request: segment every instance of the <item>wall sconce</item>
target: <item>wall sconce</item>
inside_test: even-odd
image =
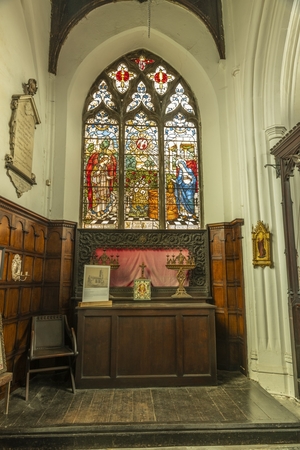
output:
[[[12,279],[15,281],[25,281],[29,276],[28,272],[25,272],[25,274],[22,273],[21,268],[22,262],[21,257],[17,254],[16,254],[13,259],[12,262],[12,269],[11,267],[12,273]]]

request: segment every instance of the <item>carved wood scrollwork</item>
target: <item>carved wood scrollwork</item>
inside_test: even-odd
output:
[[[198,294],[202,296],[210,296],[208,253],[208,241],[207,230],[200,230],[195,232],[163,231],[165,230],[151,231],[146,231],[100,230],[78,229],[76,240],[76,255],[75,292],[76,297],[82,290],[84,264],[90,264],[91,257],[97,248],[138,249],[188,249],[195,257],[196,268],[190,272],[190,288],[197,288]]]

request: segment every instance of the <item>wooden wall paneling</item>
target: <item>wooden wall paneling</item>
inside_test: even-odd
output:
[[[44,293],[42,309],[46,313],[53,313],[60,312],[59,292],[61,267],[62,236],[60,228],[56,227],[51,227],[48,233],[46,245],[46,256],[44,278]]]
[[[0,212],[0,245],[3,246],[7,247],[10,243],[10,230],[9,217]]]
[[[0,289],[0,308],[1,314],[4,310],[5,300],[6,293],[6,289],[2,288],[1,286]]]
[[[35,250],[35,226],[31,223],[29,223],[26,232],[25,230],[24,241],[24,249],[25,251],[34,252]]]
[[[19,303],[20,293],[22,289],[21,287],[17,286],[13,287],[11,287],[7,289],[6,293],[5,306],[3,313],[2,311],[3,317],[5,319],[14,320],[17,318],[19,310]]]
[[[37,315],[41,310],[42,312],[41,304],[42,306],[42,296],[43,290],[42,286],[39,286],[35,287],[35,285],[32,289],[31,294],[31,314],[33,315]]]
[[[217,360],[219,369],[232,370],[240,370],[246,374],[247,368],[246,345],[244,294],[241,227],[243,224],[243,220],[238,219],[229,223],[208,224],[210,244],[211,282],[213,299],[216,306],[216,326],[217,348]]]
[[[227,307],[227,298],[224,283],[226,283],[225,259],[224,228],[222,224],[208,225],[209,232],[210,248],[211,280],[212,294],[214,303],[216,306],[216,336],[217,360],[218,368],[223,369],[227,369],[228,348],[227,343],[228,326],[227,325],[228,320]]]
[[[16,252],[22,252],[23,248],[24,236],[24,224],[19,220],[14,220],[15,224],[11,226],[11,237],[10,241],[11,247],[13,247]]]
[[[7,322],[5,326],[3,328],[3,333],[5,345],[6,355],[7,367],[8,371],[12,371],[13,373],[14,365],[14,356],[17,337],[17,323],[18,322],[15,321],[11,322]]]
[[[29,315],[31,311],[31,300],[32,288],[30,287],[22,287],[20,294],[19,310],[19,314],[20,316]]]
[[[32,273],[31,277],[33,282],[39,283],[43,283],[44,263],[44,258],[37,256],[34,259],[34,265],[33,263]]]
[[[240,364],[240,368],[243,373],[247,373],[247,349],[246,326],[244,286],[243,261],[242,242],[243,238],[242,233],[242,229],[243,221],[234,221],[232,224],[232,239],[234,254],[234,264],[235,276],[234,281],[235,285],[236,301],[235,309],[236,315],[237,333],[235,337],[235,344],[238,353],[236,361]]]
[[[59,227],[47,219],[12,202],[0,196],[0,245],[6,248],[3,277],[0,281],[0,312],[3,317],[3,328],[8,369],[14,372],[13,389],[25,380],[25,367],[30,328],[31,318],[34,315],[51,312],[57,313],[62,312],[60,295],[63,295],[64,310],[70,309],[70,298],[69,293],[72,282],[72,276],[65,274],[61,276],[62,271],[72,272],[73,248],[70,237],[67,241],[67,262],[65,267],[61,265],[62,253],[64,238],[64,230],[66,227],[73,238],[76,223],[60,223]],[[12,258],[18,253],[22,260],[22,272],[28,271],[29,275],[28,279],[24,282],[12,280],[11,271]],[[50,232],[57,228],[58,238],[53,239]],[[50,233],[50,238],[46,253],[47,238]],[[58,266],[58,271],[55,267],[53,277],[53,264]],[[63,278],[66,286],[60,287]],[[0,398],[4,395],[1,390]]]
[[[72,225],[72,227],[64,227],[64,237],[61,260],[62,264],[61,269],[61,282],[60,291],[61,305],[62,311],[68,315],[70,323],[74,325],[70,309],[70,299],[72,295],[73,291],[73,283],[74,261],[75,237],[75,229]]]
[[[49,223],[47,244],[46,249],[45,286],[44,284],[45,292],[43,310],[50,313],[56,310],[63,314],[67,314],[69,319],[73,317],[71,313],[71,297],[73,288],[72,284],[73,278],[74,246],[76,224],[72,222],[61,221],[59,222],[53,222]],[[70,325],[74,325],[70,319]]]

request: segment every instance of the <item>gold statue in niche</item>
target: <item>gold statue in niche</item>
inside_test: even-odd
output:
[[[269,231],[268,226],[264,225],[262,221],[258,221],[256,227],[252,229],[253,253],[253,263],[254,267],[259,266],[263,267],[267,266],[271,267],[272,263],[270,253],[270,245],[271,235]]]

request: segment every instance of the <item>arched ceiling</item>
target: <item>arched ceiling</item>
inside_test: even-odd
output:
[[[72,28],[85,16],[94,9],[106,4],[115,0],[52,0],[50,45],[49,54],[49,72],[56,74],[58,58],[63,44]],[[188,9],[199,17],[201,21],[205,23],[215,42],[220,58],[225,60],[225,47],[222,16],[222,7],[221,0],[176,0],[176,3]],[[137,0],[141,2],[148,0]]]

